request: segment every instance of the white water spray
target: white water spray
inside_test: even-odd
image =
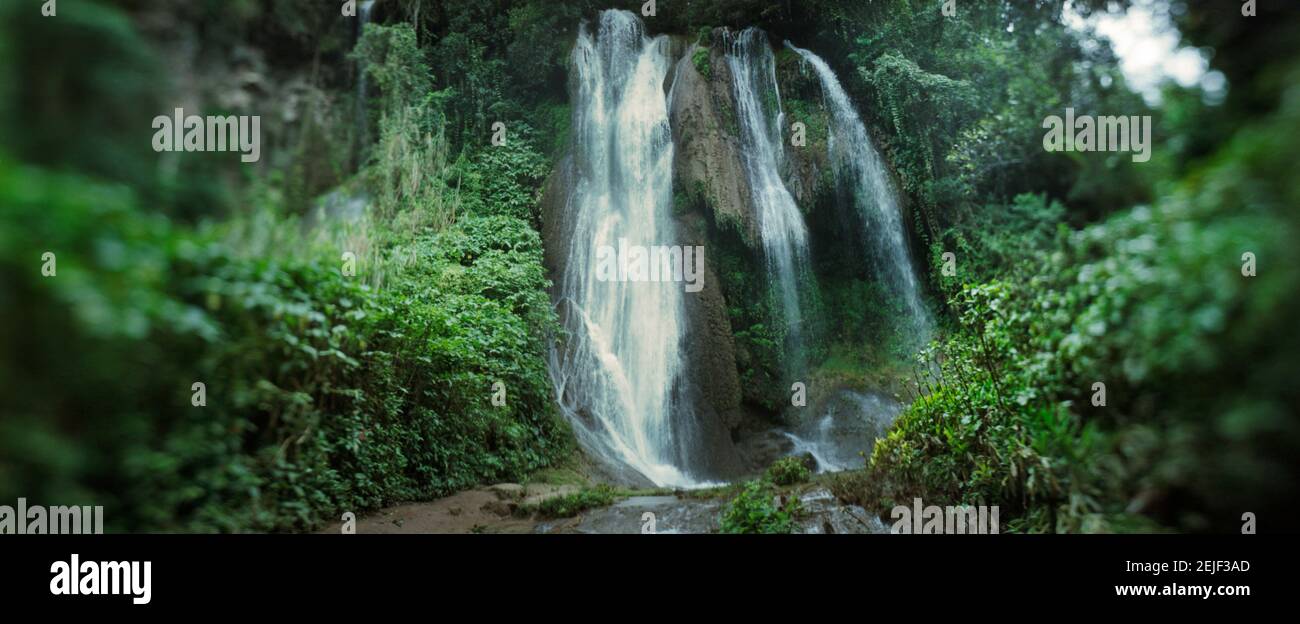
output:
[[[620,243],[648,246],[671,244],[676,234],[671,217],[673,147],[663,86],[671,63],[668,37],[647,38],[642,21],[629,11],[602,11],[595,35],[584,23],[573,52],[574,160],[572,187],[564,215],[572,222],[565,269],[559,287],[559,309],[568,333],[567,343],[553,352],[551,369],[560,402],[587,450],[610,462],[630,467],[658,485],[690,487],[698,482],[684,470],[697,446],[694,416],[683,395],[682,341],[686,326],[682,283],[597,280],[597,248]]]
[[[775,73],[774,57],[763,30],[748,28],[738,34],[726,33],[727,51],[725,57],[732,76],[734,97],[742,147],[741,158],[749,185],[769,274],[775,279],[790,337],[788,360],[794,361],[789,370],[797,370],[801,366],[803,325],[799,296],[799,281],[809,265],[808,232],[797,206],[780,175],[784,154],[782,135],[783,117]]]

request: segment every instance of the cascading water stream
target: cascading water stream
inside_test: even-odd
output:
[[[573,180],[565,211],[572,224],[565,267],[559,286],[558,306],[568,334],[567,342],[553,351],[551,369],[561,404],[586,448],[610,462],[630,467],[658,485],[690,486],[698,484],[686,471],[694,445],[694,415],[688,402],[680,399],[684,385],[682,343],[686,325],[682,283],[668,282],[601,281],[597,268],[597,251],[601,246],[674,244],[675,230],[671,219],[673,147],[663,86],[671,63],[668,37],[648,38],[641,20],[628,11],[602,11],[595,35],[584,22],[573,53]]]
[[[555,299],[566,336],[552,349],[550,370],[560,405],[589,454],[609,465],[630,470],[660,486],[702,486],[701,471],[709,452],[694,403],[700,391],[688,377],[684,342],[688,329],[688,308],[682,283],[669,281],[619,281],[600,271],[601,249],[674,245],[677,237],[672,196],[674,150],[665,85],[673,61],[667,36],[649,37],[641,20],[629,11],[602,11],[596,25],[582,24],[572,55],[572,157],[562,170],[567,191],[554,242],[563,261]],[[762,30],[750,29],[726,36],[725,60],[731,77],[742,165],[767,266],[788,327],[787,364],[792,371],[802,368],[803,316],[800,303],[800,282],[809,272],[809,234],[799,209],[783,180],[782,114],[773,53]],[[818,68],[832,117],[831,158],[841,183],[851,187],[868,232],[881,280],[899,294],[919,328],[929,328],[907,249],[898,202],[879,157],[832,71],[814,54],[789,46]]]
[[[849,186],[866,228],[866,235],[879,280],[889,286],[906,308],[913,335],[924,341],[930,332],[930,317],[921,300],[919,286],[908,246],[898,197],[881,158],[864,125],[832,69],[819,56],[785,41],[785,46],[798,54],[813,67],[819,78],[831,117],[829,149],[832,164],[840,182]]]
[[[726,33],[727,51],[725,57],[732,76],[736,113],[742,148],[740,156],[750,189],[768,270],[776,282],[789,332],[788,369],[797,372],[802,366],[803,319],[799,297],[799,280],[809,265],[808,232],[795,201],[783,182],[780,172],[784,154],[781,128],[783,120],[779,93],[776,81],[774,57],[763,30],[748,28],[738,34]]]

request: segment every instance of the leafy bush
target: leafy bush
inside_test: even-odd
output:
[[[568,434],[556,415],[544,363],[543,337],[550,327],[539,238],[526,224],[499,216],[490,227],[471,220],[440,235],[417,235],[409,250],[431,262],[394,274],[382,291],[340,274],[334,257],[244,257],[215,236],[175,230],[165,219],[139,215],[128,192],[71,177],[0,166],[0,196],[7,207],[0,229],[6,275],[0,299],[24,301],[3,331],[3,429],[0,495],[81,504],[104,504],[111,528],[138,530],[248,531],[312,529],[344,512],[443,495],[484,482],[517,480],[568,452]],[[41,254],[47,249],[58,253],[57,277],[40,276]],[[190,406],[191,383],[206,383],[207,407]],[[508,390],[504,408],[489,402],[497,381]],[[456,280],[429,279],[456,273]]]
[[[785,486],[806,482],[812,473],[801,457],[789,456],[779,459],[767,468],[766,478],[776,485]]]
[[[409,24],[390,26],[368,24],[352,56],[365,67],[381,95],[379,109],[378,136],[363,176],[366,186],[375,192],[375,211],[381,220],[390,221],[400,215],[414,219],[413,230],[424,226],[442,230],[453,222],[460,209],[460,196],[451,190],[452,184],[447,177],[449,146],[444,132],[445,122],[443,108],[451,92],[432,90],[434,77],[425,60],[425,52],[417,44],[414,31]]]
[[[409,24],[385,25],[369,23],[352,54],[353,59],[360,61],[382,95],[383,103],[380,109],[385,115],[421,103],[432,91],[435,77],[432,73],[424,50],[419,47],[414,28]]]
[[[982,283],[950,286],[949,302],[959,315],[958,328],[930,354],[920,376],[925,395],[910,407],[871,458],[885,498],[903,499],[921,492],[955,501],[1000,504],[1012,518],[1009,528],[1052,531],[1132,530],[1158,524],[1187,530],[1236,529],[1243,509],[1254,511],[1295,495],[1295,469],[1282,467],[1300,446],[1300,430],[1291,414],[1297,392],[1283,371],[1295,369],[1298,336],[1288,328],[1300,308],[1300,257],[1291,241],[1300,231],[1291,207],[1300,195],[1300,186],[1281,167],[1294,159],[1294,148],[1284,138],[1300,129],[1300,98],[1292,97],[1274,119],[1243,131],[1210,164],[1152,207],[1140,206],[1083,229],[1061,235],[1042,252],[1028,245],[1001,277]],[[1269,271],[1242,277],[1243,252],[1269,259]],[[1105,382],[1107,403],[1097,408],[1091,402],[1096,382]],[[991,244],[990,253],[1004,255],[1010,247]]]
[[[540,226],[539,200],[541,184],[549,173],[549,161],[536,149],[533,129],[521,123],[509,126],[504,145],[488,147],[478,152],[472,159],[458,163],[457,171],[461,181],[460,189],[466,196],[466,210],[483,215],[503,215],[520,219],[535,226]]]
[[[798,499],[792,497],[780,503],[771,483],[764,480],[754,480],[746,484],[741,492],[726,507],[721,518],[720,531],[724,533],[747,533],[776,534],[791,533],[795,527],[794,520],[800,512],[800,504]]]
[[[709,48],[705,47],[700,47],[693,53],[692,60],[694,66],[700,75],[707,80],[712,79],[711,66],[709,58],[710,52]]]

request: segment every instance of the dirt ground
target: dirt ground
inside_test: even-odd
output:
[[[499,484],[486,488],[464,491],[448,497],[432,501],[402,504],[369,513],[356,519],[355,530],[356,534],[400,534],[533,533],[538,521],[526,517],[517,517],[514,512],[521,505],[534,505],[548,498],[573,493],[581,488],[571,485],[532,484],[525,486],[514,484]],[[344,523],[340,520],[319,532],[325,534],[341,534]]]

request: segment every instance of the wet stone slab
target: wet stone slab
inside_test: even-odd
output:
[[[629,498],[607,507],[586,512],[575,525],[564,527],[557,523],[544,523],[538,526],[538,532],[552,532],[559,530],[570,532],[600,534],[638,534],[652,531],[658,534],[685,533],[711,533],[716,531],[723,504],[721,500],[704,500],[681,498],[674,496],[639,496]]]
[[[635,534],[652,532],[658,534],[693,534],[717,532],[726,501],[718,499],[681,498],[674,496],[636,496],[607,507],[588,511],[576,519],[540,523],[535,530],[540,533]],[[803,512],[797,522],[797,532],[809,534],[870,534],[889,533],[888,528],[881,520],[860,507],[842,504],[828,489],[819,487],[799,495]]]

